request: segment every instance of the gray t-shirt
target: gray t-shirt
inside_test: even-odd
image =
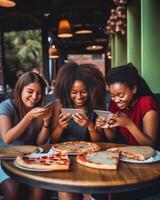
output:
[[[17,145],[32,144],[36,144],[36,139],[38,135],[39,131],[40,132],[39,128],[34,127],[35,121],[33,121],[27,128],[21,136],[10,144],[11,145]],[[6,115],[10,117],[12,121],[13,126],[15,126],[20,120],[18,118],[16,110],[11,100],[12,99],[8,99],[0,103],[0,115]],[[0,146],[6,146],[3,141],[0,134]]]

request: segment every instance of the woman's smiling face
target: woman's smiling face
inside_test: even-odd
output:
[[[39,83],[31,83],[27,85],[23,88],[21,96],[23,102],[25,106],[29,108],[33,108],[42,98],[42,89]]]
[[[88,94],[86,86],[84,83],[84,82],[77,80],[76,80],[73,85],[71,89],[70,96],[71,99],[73,103],[75,108],[82,108],[84,105],[88,97]]]
[[[126,85],[122,83],[113,83],[115,84],[110,84],[108,87],[109,91],[111,95],[111,99],[115,102],[120,109],[123,109],[130,105],[130,104],[132,101],[137,90],[137,87],[133,87],[132,89],[130,88]]]

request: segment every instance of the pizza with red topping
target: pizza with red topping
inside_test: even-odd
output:
[[[121,157],[127,158],[130,159],[139,160],[143,161],[155,155],[156,153],[155,149],[151,148],[153,147],[147,146],[122,146],[124,147],[119,147],[111,148],[106,151],[111,152],[119,152]]]
[[[111,152],[103,151],[100,151],[96,152],[90,152],[78,155],[77,154],[76,161],[79,163],[85,166],[94,168],[99,169],[107,169],[114,170],[118,169],[119,159],[119,152]]]
[[[68,155],[63,153],[57,153],[55,154],[35,154],[27,156],[18,156],[15,161],[18,165],[23,167],[26,168],[32,169],[45,170],[67,170],[69,169],[70,161]]]
[[[83,153],[88,152],[92,152],[99,151],[101,147],[99,144],[93,142],[79,141],[68,141],[70,142],[58,143],[53,145],[52,148],[52,149],[56,151],[74,155]]]

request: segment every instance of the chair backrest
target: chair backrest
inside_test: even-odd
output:
[[[1,102],[7,98],[7,96],[4,92],[4,94],[0,94],[0,102]]]

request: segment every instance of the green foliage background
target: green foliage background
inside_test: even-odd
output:
[[[25,72],[30,70],[35,67],[41,67],[42,65],[42,48],[41,35],[41,31],[39,30],[30,30],[28,31],[10,32],[6,32],[4,35],[4,50],[5,48],[4,54],[5,64],[4,69],[5,82],[11,86],[13,88],[17,79],[16,75],[17,71],[21,70]]]

